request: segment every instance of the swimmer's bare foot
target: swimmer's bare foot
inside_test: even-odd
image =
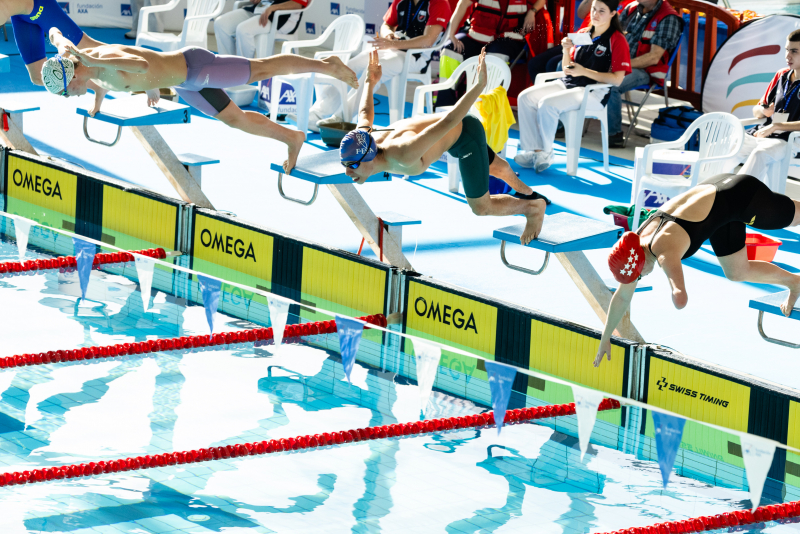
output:
[[[781,306],[781,310],[783,314],[787,317],[790,315],[797,301],[800,296],[800,278],[798,278],[797,284],[793,287],[789,287],[790,291],[789,295],[786,300]]]
[[[284,173],[289,174],[296,164],[297,159],[306,137],[304,133],[300,131],[292,130],[287,133],[288,138],[285,142],[288,148],[288,159],[283,163]]]
[[[527,201],[529,206],[524,213],[527,220],[525,228],[521,237],[521,244],[526,245],[540,234],[546,207],[546,202],[542,199],[537,199],[535,200]]]
[[[329,71],[325,73],[344,82],[351,87],[355,89],[358,88],[358,79],[354,71],[349,68],[338,56],[331,56],[321,61],[329,66]]]

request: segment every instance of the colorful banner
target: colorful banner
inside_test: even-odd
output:
[[[417,380],[420,392],[421,410],[424,419],[432,391],[441,357],[441,348],[437,345],[429,344],[419,340],[413,340],[416,358],[416,368]]]
[[[268,298],[268,304],[270,315],[270,323],[273,330],[273,339],[276,347],[281,345],[284,331],[287,322],[289,306],[289,301],[275,295],[270,295]]]
[[[681,418],[654,411],[652,411],[652,415],[655,428],[655,437],[659,466],[662,476],[663,486],[666,488],[680,445],[686,420]]]
[[[138,275],[140,292],[143,303],[143,307],[144,313],[148,311],[149,304],[151,293],[154,268],[155,264],[153,258],[142,256],[138,255],[134,255],[136,267]]]
[[[515,376],[516,376],[516,369],[510,366],[493,362],[487,360],[484,362],[490,387],[492,404],[496,426],[499,434],[504,423],[504,419],[510,397]]]
[[[13,218],[15,229],[15,234],[19,255],[19,261],[24,263],[28,242],[29,234],[31,226],[31,222],[25,219],[15,217]]]
[[[77,238],[73,238],[73,242],[81,291],[82,298],[85,299],[92,268],[94,258],[97,248],[95,244]]]
[[[221,288],[221,280],[206,277],[201,275],[197,275],[198,280],[201,288],[205,311],[211,334],[213,334],[214,328],[214,322],[213,318],[218,308]]]
[[[342,362],[348,382],[350,382],[350,375],[353,367],[363,331],[363,323],[353,319],[342,317],[337,315],[335,318],[338,333],[340,348],[340,353],[342,357]]]
[[[595,390],[591,390],[574,385],[572,387],[578,422],[578,427],[579,441],[581,453],[581,460],[583,460],[586,451],[589,445],[592,432],[596,421],[598,408],[604,397],[603,393]]]
[[[773,460],[773,458],[776,447],[774,442],[755,436],[749,434],[740,438],[743,458],[745,466],[752,506],[754,511],[760,504],[760,501],[765,481]]]

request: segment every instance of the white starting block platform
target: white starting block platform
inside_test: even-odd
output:
[[[402,227],[411,224],[418,224],[422,222],[391,212],[384,213],[379,224],[379,216],[374,213],[358,192],[352,178],[346,175],[345,168],[341,165],[338,150],[331,150],[313,155],[298,158],[296,166],[289,175],[300,180],[314,184],[314,190],[310,199],[306,201],[286,195],[283,189],[284,169],[280,164],[272,163],[269,168],[278,173],[278,188],[280,196],[287,200],[307,206],[315,203],[320,185],[326,186],[378,257],[396,267],[408,270],[414,269],[402,252]],[[368,178],[366,182],[391,182],[391,174],[382,171]]]
[[[77,114],[83,116],[83,129],[86,140],[109,147],[118,144],[123,127],[129,127],[184,201],[192,203],[204,208],[215,209],[201,189],[199,166],[219,161],[195,155],[176,156],[172,150],[157,131],[155,126],[164,125],[187,124],[191,123],[191,107],[161,99],[155,107],[148,107],[146,94],[136,96],[107,100],[103,102],[101,109],[94,117],[90,117],[88,109],[78,108]],[[89,118],[117,126],[116,138],[110,142],[102,141],[91,137],[88,130]]]
[[[24,151],[34,155],[39,155],[24,135],[23,120],[23,114],[27,112],[37,111],[41,108],[37,106],[25,106],[12,101],[4,101],[0,100],[0,113],[6,116],[8,131],[0,131],[0,139],[5,144],[11,148]]]
[[[538,237],[524,247],[546,251],[543,263],[539,269],[530,269],[512,264],[506,258],[506,243],[514,243],[519,244],[525,225],[521,224],[494,230],[493,237],[501,241],[500,254],[502,263],[508,268],[531,275],[540,275],[548,266],[550,254],[554,254],[600,319],[604,322],[613,290],[599,275],[586,257],[583,251],[596,249],[611,248],[623,234],[623,228],[611,224],[567,213],[560,213],[544,217],[542,229]],[[616,329],[622,337],[642,343],[643,339],[631,322],[628,311]]]
[[[772,294],[756,299],[750,300],[749,307],[759,311],[758,320],[758,331],[762,338],[768,342],[791,348],[800,348],[800,342],[794,343],[773,338],[766,335],[763,328],[763,323],[764,313],[768,313],[786,318],[780,308],[780,305],[788,298],[789,290]],[[788,319],[800,320],[800,303],[796,303]]]

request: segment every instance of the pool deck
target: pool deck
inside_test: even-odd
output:
[[[358,189],[374,211],[396,211],[421,220],[423,224],[405,229],[404,253],[418,272],[487,295],[596,328],[603,327],[561,266],[555,263],[537,278],[509,270],[499,260],[499,243],[491,237],[493,230],[521,222],[514,217],[476,217],[470,211],[463,196],[447,192],[446,166],[438,164],[420,179],[366,185]],[[680,312],[671,305],[667,278],[657,272],[646,279],[654,289],[636,296],[631,318],[647,342],[668,345],[684,354],[783,385],[800,389],[800,352],[764,342],[756,331],[757,312],[747,307],[749,300],[783,288],[726,281],[707,243],[695,256],[683,262],[690,304]],[[227,128],[217,121],[195,113],[189,126],[159,126],[159,132],[176,153],[189,152],[220,159],[222,163],[205,168],[202,188],[215,207],[257,224],[356,253],[362,237],[331,195],[323,191],[313,206],[303,207],[278,197],[276,173],[269,170],[269,164],[285,160],[285,145]],[[175,192],[130,132],[123,132],[120,143],[111,149],[87,142],[81,134],[81,120],[74,109],[91,104],[94,95],[65,99],[57,98],[32,85],[19,56],[12,56],[11,73],[0,77],[0,94],[20,103],[42,107],[24,118],[27,137],[39,153],[63,158],[92,170],[175,197]],[[564,147],[557,147],[554,165],[541,175],[512,164],[526,183],[553,201],[547,213],[568,212],[610,222],[602,212],[604,205],[629,203],[632,173],[631,151],[613,152],[611,172],[604,172],[599,153],[583,150],[578,177],[566,176]],[[764,233],[784,241],[774,261],[792,272],[800,271],[800,244],[797,229]],[[773,337],[800,341],[796,322],[768,316],[765,326]],[[542,253],[511,246],[507,249],[509,259],[519,264],[538,267]],[[586,252],[598,273],[607,275],[606,249]],[[311,185],[285,181],[286,194],[303,197],[310,193]],[[326,149],[317,135],[310,135],[301,154],[312,154]],[[109,42],[122,42],[122,30],[88,31]],[[112,126],[89,124],[96,137],[113,137]],[[384,97],[376,110],[376,124],[387,125],[388,118]],[[518,132],[512,129],[507,156],[512,160],[518,143]],[[14,40],[0,47],[0,53],[7,53]]]

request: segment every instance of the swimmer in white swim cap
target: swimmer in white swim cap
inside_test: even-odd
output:
[[[41,74],[43,84],[49,92],[62,96],[68,96],[67,89],[74,76],[75,70],[75,62],[71,59],[57,55],[46,60],[42,66]]]

